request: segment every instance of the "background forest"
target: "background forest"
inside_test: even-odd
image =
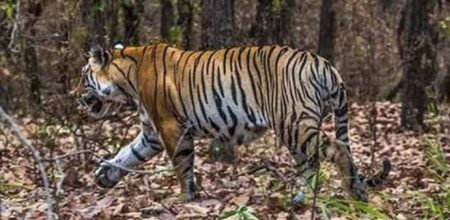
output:
[[[259,219],[314,218],[423,219],[448,219],[450,215],[450,109],[450,0],[166,0],[72,0],[2,0],[0,7],[0,218],[13,219],[57,218],[62,219],[191,219]],[[340,188],[336,170],[328,164],[322,164],[317,180],[321,187],[316,199],[308,187],[301,189],[292,159],[286,149],[279,147],[273,133],[249,146],[236,148],[234,164],[215,161],[208,152],[208,140],[197,140],[196,173],[201,190],[199,198],[189,204],[175,200],[179,187],[166,156],[162,155],[139,168],[149,172],[131,174],[112,190],[96,188],[92,173],[101,158],[112,156],[138,133],[136,114],[130,110],[99,120],[92,119],[84,112],[78,111],[74,90],[79,82],[81,68],[86,62],[83,55],[94,43],[110,48],[117,40],[131,46],[163,42],[188,50],[200,50],[249,45],[284,45],[316,52],[334,63],[344,79],[351,101],[351,139],[354,158],[365,174],[374,173],[381,158],[390,158],[393,164],[393,171],[386,184],[380,188],[369,192],[369,204],[364,204],[348,199]],[[292,202],[300,190],[306,194],[303,202]],[[332,121],[325,121],[324,130],[332,132]]]

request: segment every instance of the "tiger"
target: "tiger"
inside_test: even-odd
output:
[[[318,170],[317,161],[329,161],[336,165],[342,179],[343,186],[350,197],[360,201],[367,202],[366,188],[380,185],[388,176],[391,166],[388,159],[383,160],[383,169],[370,178],[360,175],[351,155],[348,131],[348,106],[347,95],[343,80],[336,69],[329,61],[311,52],[283,46],[255,46],[228,48],[215,50],[193,51],[182,50],[167,44],[159,43],[142,46],[131,46],[117,45],[110,49],[106,49],[97,45],[90,48],[87,64],[82,69],[81,84],[83,93],[79,97],[78,102],[92,117],[101,118],[116,111],[128,103],[132,103],[136,106],[140,123],[140,132],[134,140],[124,147],[111,159],[101,163],[95,172],[95,181],[99,186],[110,188],[116,185],[128,172],[120,167],[134,167],[145,162],[165,150],[172,164],[181,187],[180,192],[183,200],[190,201],[195,198],[196,187],[193,169],[194,161],[194,138],[210,138],[220,146],[229,146],[246,145],[261,137],[269,130],[273,130],[281,143],[289,149],[299,172],[306,176]],[[321,123],[326,114],[326,109],[334,109],[335,137],[330,137],[321,130]]]

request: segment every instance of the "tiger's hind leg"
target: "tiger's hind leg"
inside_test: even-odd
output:
[[[303,175],[307,179],[311,178],[316,172],[318,168],[318,160],[323,161],[325,160],[334,162],[338,168],[339,172],[342,176],[345,189],[347,190],[352,197],[362,201],[367,201],[367,197],[365,193],[365,184],[363,184],[357,173],[357,168],[348,149],[330,141],[328,137],[322,132],[319,129],[318,123],[312,119],[304,119],[287,132],[283,138],[283,142],[287,145],[297,164],[296,167]]]
[[[353,160],[353,158],[348,145],[338,140],[332,139],[332,140],[325,134],[321,132],[322,143],[320,147],[321,159],[326,161],[333,162],[336,166],[341,177],[345,188],[351,197],[363,202],[367,202],[367,196],[365,191],[366,187],[364,180],[364,176],[358,174],[358,170]]]

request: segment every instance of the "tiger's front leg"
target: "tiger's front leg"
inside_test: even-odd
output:
[[[181,126],[174,120],[167,120],[161,123],[160,132],[163,144],[175,170],[177,176],[181,187],[182,199],[186,201],[190,201],[194,199],[195,195],[196,187],[194,177],[194,159],[195,155],[194,150],[194,144],[192,136],[189,133],[189,129]]]
[[[152,130],[150,126],[142,125],[141,131],[137,137],[130,143],[119,152],[114,158],[108,161],[108,162],[124,167],[132,167],[146,161],[160,153],[162,150],[157,134]],[[102,162],[100,166],[95,173],[95,178],[96,182],[99,186],[107,188],[111,188],[117,184],[123,176],[127,175],[127,172],[106,162]]]

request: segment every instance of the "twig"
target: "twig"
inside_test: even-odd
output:
[[[315,207],[317,202],[317,198],[319,182],[320,178],[319,177],[320,167],[320,163],[319,146],[322,144],[318,141],[320,141],[320,137],[322,129],[322,117],[320,117],[319,118],[318,129],[317,142],[316,140],[317,145],[315,149],[315,158],[314,165],[316,170],[315,179],[314,193],[313,202],[311,213],[311,220],[314,220],[315,216]],[[322,116],[322,112],[320,112],[320,115]]]
[[[62,188],[63,183],[67,175],[64,172],[61,164],[59,159],[57,159],[55,164],[56,164],[58,171],[59,172],[61,176],[60,175],[60,180],[57,182],[56,187],[56,195],[62,195],[64,194],[64,190]]]
[[[44,186],[47,196],[47,219],[52,220],[53,218],[53,207],[52,209],[53,200],[49,184],[48,177],[44,168],[40,154],[32,145],[30,141],[21,133],[21,129],[7,113],[6,113],[0,105],[0,119],[6,126],[10,128],[12,132],[20,141],[24,145],[30,150],[36,162],[42,178]]]
[[[296,183],[291,183],[289,184],[290,190],[290,199],[289,203],[290,201],[289,214],[289,219],[294,219],[294,199],[293,195],[294,185]]]
[[[64,159],[68,157],[76,156],[76,155],[88,153],[92,153],[92,151],[90,150],[82,150],[78,151],[62,155],[59,155],[52,158],[43,158],[42,161],[47,162],[57,162],[59,160]]]
[[[289,183],[288,179],[276,168],[271,164],[270,165],[269,161],[264,159],[262,162],[264,163],[265,167],[266,168],[272,172],[282,180],[283,182],[288,183]]]
[[[260,166],[257,166],[246,172],[241,174],[242,175],[252,175],[257,172],[261,170],[266,168],[266,166],[262,165],[258,165]]]
[[[19,51],[13,48],[17,34],[20,28],[19,26],[20,18],[20,7],[21,1],[19,0],[17,0],[16,3],[15,17],[14,18],[13,28],[10,35],[10,41],[7,48],[13,52],[19,52]]]
[[[59,160],[62,159],[81,154],[90,154],[94,157],[98,158],[102,162],[104,162],[109,165],[122,170],[130,173],[145,174],[153,175],[156,174],[173,170],[174,169],[178,168],[178,166],[194,155],[194,151],[180,163],[176,166],[171,169],[166,169],[155,171],[151,171],[134,169],[123,166],[116,163],[111,162],[105,159],[101,156],[96,154],[90,150],[82,150],[80,151],[79,151],[57,156],[52,158],[45,158],[41,159],[41,161],[46,162],[54,162]]]
[[[320,162],[316,162],[318,163],[318,167],[316,169],[315,179],[314,192],[313,203],[311,213],[311,220],[313,220],[315,217],[315,208],[317,201],[317,199],[319,180]],[[319,157],[318,155],[315,157]]]
[[[376,128],[377,120],[377,115],[376,102],[374,101],[372,102],[371,117],[370,124],[372,135],[373,143],[370,150],[371,150],[370,167],[371,171],[374,167],[375,163],[375,150],[377,147],[377,126]]]
[[[62,155],[59,155],[55,157],[51,158],[43,158],[42,161],[45,162],[56,162],[62,159],[74,156],[81,154],[90,154],[95,157],[99,159],[100,159],[101,162],[104,162],[109,165],[117,168],[131,173],[146,174],[154,174],[160,172],[167,171],[165,170],[161,170],[156,172],[152,172],[143,170],[131,169],[109,161],[91,151],[92,150],[80,150],[82,151],[78,151]]]

